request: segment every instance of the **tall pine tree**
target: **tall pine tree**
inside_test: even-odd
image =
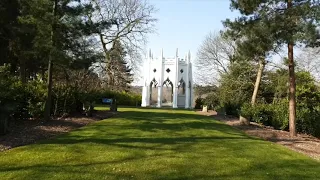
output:
[[[316,27],[318,22],[319,6],[320,8],[319,1],[311,0],[254,0],[256,1],[248,0],[231,0],[231,9],[240,10],[241,16],[233,21],[227,20],[226,23],[229,28],[238,31],[245,31],[245,29],[251,26],[256,26],[262,23],[267,27],[265,36],[268,36],[277,47],[281,47],[285,43],[288,49],[288,60],[289,82],[289,128],[291,136],[296,136],[296,100],[295,93],[296,89],[293,53],[293,48],[296,43],[304,43],[316,40]],[[263,42],[263,38],[260,38],[261,42]]]
[[[120,41],[116,40],[114,43],[113,48],[110,53],[109,58],[109,63],[107,65],[106,71],[108,71],[107,76],[109,84],[108,84],[112,89],[117,90],[123,90],[128,91],[130,87],[130,85],[133,81],[133,76],[131,73],[132,69],[129,66],[126,60],[127,54],[127,53],[122,45]]]

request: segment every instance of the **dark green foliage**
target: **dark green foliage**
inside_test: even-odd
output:
[[[285,81],[282,81],[283,77],[287,77],[286,71],[278,71],[273,73],[277,74],[277,81],[271,80],[273,88],[274,96],[273,103],[267,104],[263,103],[257,104],[253,107],[249,104],[244,104],[241,108],[241,115],[255,122],[261,123],[265,125],[272,126],[277,129],[287,130],[289,124],[288,119],[287,94],[287,90]],[[315,81],[308,72],[297,72],[296,77],[297,75],[297,131],[303,133],[311,134],[318,137],[320,136],[320,93],[319,88],[315,85]]]
[[[236,62],[229,66],[229,73],[222,75],[218,92],[219,102],[220,100],[220,106],[225,109],[225,113],[229,115],[238,115],[238,110],[242,104],[249,101],[252,95],[253,89],[253,83],[255,80],[255,73],[254,68],[249,62],[243,61],[245,62]]]
[[[0,133],[5,133],[8,122],[34,118],[50,120],[50,116],[63,116],[75,113],[83,113],[90,109],[91,113],[95,103],[100,103],[102,97],[115,96],[120,105],[128,105],[135,106],[140,104],[141,97],[127,93],[133,80],[131,69],[127,63],[127,51],[138,49],[139,44],[136,37],[143,34],[149,33],[148,29],[153,27],[148,25],[153,20],[151,16],[153,9],[151,5],[146,8],[142,7],[148,4],[141,1],[129,3],[113,1],[108,3],[94,1],[64,0],[0,0],[0,7],[0,115]],[[98,62],[103,62],[111,57],[111,68],[115,84],[117,93],[113,92],[113,87],[105,87],[103,79],[96,73]],[[96,34],[106,39],[110,36],[117,36],[104,42],[97,39]],[[111,19],[101,14],[113,11],[115,17]],[[100,48],[108,48],[112,44],[108,55]],[[130,47],[136,47],[131,50],[123,39],[131,39],[126,42],[131,42]],[[110,27],[113,32],[109,34]],[[121,30],[121,26],[126,27]]]
[[[265,26],[259,32],[265,32],[263,33],[253,33],[256,35],[260,34],[264,36],[259,37],[260,41],[266,40],[271,42],[270,44],[281,45],[282,43],[295,42],[314,42],[316,39],[316,33],[315,29],[319,19],[319,1],[305,0],[292,0],[292,7],[287,10],[287,0],[254,0],[256,1],[248,0],[231,0],[231,9],[240,11],[242,17],[236,18],[233,22],[228,19],[223,23],[232,30],[232,34],[241,36],[247,32],[244,31],[254,27],[256,29],[262,25]]]
[[[287,130],[288,128],[288,114],[287,101],[281,101],[283,102],[279,102],[276,104],[257,104],[254,106],[248,103],[242,105],[240,113],[244,117],[251,121],[263,124],[267,126],[271,126],[277,129]]]
[[[107,62],[106,69],[107,72],[108,86],[115,90],[123,91],[122,90],[128,91],[130,87],[130,85],[133,81],[132,69],[129,66],[126,59],[127,53],[125,49],[119,40],[114,41],[113,49],[109,52],[109,61]]]
[[[3,129],[4,124],[8,123],[5,121],[15,120],[17,121],[27,119],[27,118],[38,117],[43,113],[43,104],[45,97],[45,87],[44,83],[37,81],[24,85],[21,82],[17,77],[11,77],[9,71],[10,67],[6,66],[0,68],[0,107],[1,119],[2,125],[0,125]]]
[[[237,104],[230,102],[224,102],[222,107],[223,107],[225,115],[239,116],[240,105],[238,104]]]
[[[117,105],[132,106],[141,106],[141,96],[124,92],[104,90],[98,90],[84,91],[78,88],[70,86],[56,86],[53,90],[53,98],[52,111],[54,116],[60,116],[77,113],[83,113],[85,107],[85,112],[90,106],[94,107],[96,105],[102,105],[102,98],[111,98],[116,100]]]
[[[98,104],[102,104],[102,98],[111,98],[116,99],[116,101],[118,105],[131,106],[140,106],[141,104],[141,95],[134,94],[128,93],[124,91],[121,92],[117,91],[110,91],[107,90],[99,92],[96,98],[96,103]]]
[[[202,109],[202,107],[204,103],[204,99],[202,98],[197,98],[195,102],[195,109]]]
[[[218,87],[214,85],[210,85],[206,86],[196,85],[194,89],[195,89],[195,95],[203,98],[199,98],[203,100],[200,101],[196,101],[196,109],[200,109],[202,105],[207,105],[209,110],[213,110],[217,108],[219,105],[218,91]],[[199,102],[198,104],[197,106],[197,102]]]
[[[213,110],[217,109],[218,108],[219,108],[220,103],[219,101],[218,92],[210,91],[212,92],[208,91],[211,92],[207,94],[203,101],[203,105],[204,104],[208,106],[208,109]]]

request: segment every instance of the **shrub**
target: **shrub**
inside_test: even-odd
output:
[[[41,82],[35,82],[24,84],[22,84],[18,78],[10,75],[5,67],[1,67],[0,70],[0,115],[1,113],[0,122],[0,130],[2,134],[6,132],[7,125],[9,120],[21,120],[29,118],[41,113],[41,108],[36,106],[41,106],[41,103],[44,102],[44,95],[42,86]]]
[[[195,109],[201,109],[203,105],[204,102],[202,101],[204,101],[202,97],[201,99],[200,97],[196,99],[195,104]]]
[[[273,104],[256,104],[255,106],[251,106],[251,104],[244,104],[241,108],[241,115],[247,118],[248,120],[274,127],[275,129],[288,130],[289,125],[288,106],[288,100],[282,100],[278,102]],[[297,120],[296,124],[297,132],[307,133],[315,136],[320,138],[320,106],[310,107],[304,102],[297,102],[297,113],[296,120]]]
[[[223,104],[224,110],[226,115],[239,116],[240,106],[241,105],[231,103],[227,102],[229,103],[225,103]]]
[[[111,98],[115,99],[118,105],[129,106],[133,106],[140,105],[141,103],[141,99],[142,99],[141,95],[133,94],[129,92],[124,92],[126,91],[121,92],[105,90],[106,91],[97,92],[96,97],[95,95],[96,103],[98,104],[102,104],[102,98]]]
[[[203,103],[208,106],[209,109],[213,110],[218,108],[219,104],[219,100],[216,92],[212,92],[212,93],[207,94],[206,98],[204,98]]]
[[[52,112],[54,116],[60,116],[68,114],[70,114],[78,112],[82,112],[82,107],[84,102],[83,98],[84,99],[91,94],[81,93],[81,89],[71,86],[61,85],[57,85],[53,87],[52,100]]]
[[[248,103],[245,103],[241,108],[241,116],[242,116],[248,119],[248,120],[267,125],[271,125],[272,123],[272,110],[269,104],[257,104],[254,106]]]
[[[276,104],[255,104],[253,107],[250,103],[245,103],[241,108],[241,115],[251,121],[263,124],[268,126],[272,126],[276,129],[280,129],[284,130],[287,129],[288,125],[288,116],[287,103],[285,102],[280,102]]]

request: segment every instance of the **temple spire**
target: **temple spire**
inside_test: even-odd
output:
[[[161,61],[163,61],[163,47],[161,50],[160,56],[161,54]]]
[[[150,47],[149,51],[148,55],[149,53],[149,58],[150,60],[152,56],[151,49]]]

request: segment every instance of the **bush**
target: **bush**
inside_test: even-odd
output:
[[[216,92],[212,92],[212,93],[207,94],[206,98],[204,98],[203,103],[204,104],[208,106],[208,109],[213,110],[217,109],[219,106],[219,100]]]
[[[225,103],[223,104],[224,110],[226,115],[239,116],[240,106],[241,105],[229,103]]]
[[[195,109],[201,109],[203,105],[204,101],[204,99],[199,97],[199,98],[196,99],[195,104]]]
[[[255,106],[251,106],[251,104],[244,104],[241,108],[241,115],[251,121],[255,122],[274,127],[275,129],[288,130],[289,125],[288,106],[288,100],[282,100],[278,102],[273,104],[256,104]],[[306,103],[298,102],[297,105],[297,113],[296,120],[297,120],[296,124],[297,132],[305,133],[313,135],[320,138],[320,106],[312,107],[308,107]]]
[[[8,121],[13,120],[21,120],[36,116],[43,113],[43,109],[41,107],[44,101],[45,89],[45,85],[38,81],[34,81],[26,84],[22,84],[18,78],[10,75],[6,67],[0,67],[0,115],[1,113],[0,122],[0,133],[2,134],[6,133]]]
[[[82,112],[82,107],[84,102],[83,98],[84,99],[91,94],[81,93],[81,88],[77,88],[72,86],[61,85],[57,85],[53,87],[51,112],[52,112],[54,116],[61,116],[78,112]]]
[[[112,91],[104,90],[106,91],[97,92],[97,95],[95,96],[95,100],[97,104],[102,104],[102,99],[105,98],[111,98],[115,99],[118,105],[129,106],[137,106],[141,105],[141,99],[142,99],[141,95],[134,94],[127,92],[123,91],[123,92]]]
[[[273,119],[272,121],[273,113],[272,106],[268,104],[257,104],[254,106],[248,103],[245,103],[241,108],[241,110],[240,115],[251,121],[259,123],[266,125],[273,125]]]

